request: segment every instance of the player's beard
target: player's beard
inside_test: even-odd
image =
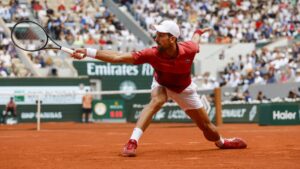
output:
[[[163,52],[165,49],[163,47],[159,46],[158,45],[158,50],[159,52]]]
[[[158,43],[157,42],[158,51],[160,52],[164,52],[165,50],[165,48]]]

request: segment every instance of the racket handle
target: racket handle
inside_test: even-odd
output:
[[[75,51],[69,48],[63,47],[61,47],[61,50],[70,54],[73,54],[74,52]]]
[[[61,50],[67,53],[72,54],[75,52],[75,51],[69,48],[63,47],[61,47]],[[83,58],[84,58],[84,54],[80,54],[80,57]]]

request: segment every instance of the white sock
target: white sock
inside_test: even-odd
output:
[[[224,140],[220,135],[220,138],[217,142],[216,140],[216,144],[219,146],[222,146],[224,144]]]
[[[130,138],[131,139],[133,139],[137,141],[138,143],[138,141],[142,135],[143,133],[143,131],[139,128],[134,128],[134,129]]]

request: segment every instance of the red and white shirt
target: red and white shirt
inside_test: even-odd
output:
[[[187,41],[185,42],[181,42],[177,44],[178,48],[178,57],[170,59],[165,53],[159,51],[157,47],[148,48],[137,52],[133,52],[132,54],[135,60],[134,64],[138,64],[149,63],[154,69],[154,77],[159,84],[166,87],[171,90],[178,93],[182,92],[183,90],[191,84],[191,69],[195,55],[199,52],[199,45],[191,41]]]

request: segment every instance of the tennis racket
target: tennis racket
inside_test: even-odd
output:
[[[61,50],[70,54],[74,54],[74,50],[62,46],[57,43],[48,35],[46,31],[42,26],[35,22],[28,20],[24,20],[15,24],[13,28],[12,27],[11,37],[12,41],[16,47],[17,47],[25,51],[32,52],[38,51],[46,49],[50,49]]]

